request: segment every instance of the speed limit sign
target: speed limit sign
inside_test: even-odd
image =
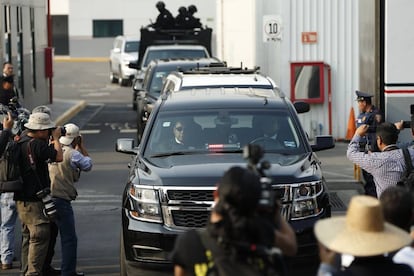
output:
[[[264,15],[263,18],[263,42],[269,42],[276,41],[281,39],[281,20],[280,16],[274,15]]]

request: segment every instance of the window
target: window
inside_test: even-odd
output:
[[[35,12],[34,8],[30,8],[30,21],[31,41],[31,56],[32,68],[31,72],[33,91],[36,91],[37,86],[36,79],[36,53],[35,34]]]
[[[10,10],[10,6],[4,6],[4,30],[5,34],[4,36],[5,42],[4,40],[5,45],[4,50],[4,56],[6,61],[11,61],[12,55],[11,56],[12,51],[11,46],[12,45],[11,40],[11,25]]]
[[[17,7],[17,60],[17,68],[15,68],[15,72],[17,72],[17,87],[19,90],[22,97],[24,98],[23,74],[24,70],[23,69],[24,64],[23,61],[23,24],[22,7]]]
[[[123,20],[93,20],[93,36],[94,38],[99,37],[114,37],[119,35],[123,35]]]

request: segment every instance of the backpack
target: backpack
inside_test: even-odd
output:
[[[278,267],[283,269],[281,271],[277,272],[269,266],[269,262],[261,258],[252,258],[254,261],[254,265],[247,262],[242,262],[235,260],[230,259],[223,250],[219,246],[215,240],[211,237],[205,229],[201,229],[197,231],[197,232],[203,245],[206,250],[206,256],[208,263],[212,264],[214,265],[210,266],[206,274],[208,276],[231,276],[235,275],[240,276],[254,276],[273,275],[271,276],[285,275],[284,267]],[[259,271],[258,267],[263,268]]]
[[[21,191],[23,187],[23,183],[20,170],[19,164],[19,160],[21,151],[19,146],[16,141],[10,139],[7,144],[3,153],[0,157],[0,192],[14,192]]]
[[[407,148],[403,148],[402,151],[403,153],[406,166],[406,169],[405,169],[401,178],[397,183],[397,186],[400,186],[405,188],[413,192],[414,190],[414,170],[410,154]]]

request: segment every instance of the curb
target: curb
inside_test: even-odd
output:
[[[55,122],[57,126],[58,125],[63,125],[76,115],[78,113],[83,110],[86,106],[87,105],[85,100],[82,100],[75,105],[73,106],[57,118]]]

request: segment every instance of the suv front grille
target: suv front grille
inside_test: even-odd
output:
[[[213,191],[211,190],[191,190],[193,191],[187,190],[168,190],[167,192],[168,198],[169,200],[186,201],[213,201]]]
[[[201,228],[206,226],[208,221],[210,212],[206,211],[201,211],[173,210],[172,213],[173,221],[176,226],[181,227],[197,228]]]

